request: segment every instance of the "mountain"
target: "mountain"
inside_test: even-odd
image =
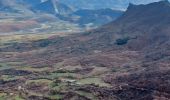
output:
[[[110,22],[117,19],[119,17],[124,13],[123,11],[115,10],[113,10],[108,8],[106,9],[100,9],[96,10],[88,9],[84,9],[78,10],[70,14],[64,16],[58,15],[56,16],[62,20],[68,21],[78,24],[82,27],[86,27],[84,28],[88,29],[92,27],[94,27],[95,28]]]
[[[41,0],[16,0],[17,3],[23,4],[29,7],[33,7],[41,3],[43,1]]]
[[[29,11],[40,12],[52,14],[59,14],[63,15],[64,14],[68,14],[72,13],[72,9],[70,8],[66,5],[59,2],[56,1],[58,0],[47,0],[42,2],[42,0],[16,0],[11,1],[5,0],[1,0],[0,3],[1,7],[1,11],[4,10],[4,11],[7,10],[9,11],[10,9],[12,13],[12,9],[14,11],[22,12]]]
[[[53,24],[56,23],[58,27],[59,26],[62,24],[58,24],[59,22],[64,23],[61,25],[68,25],[67,27],[68,27],[67,30],[70,31],[75,31],[69,26],[70,25],[76,28],[73,29],[84,30],[94,28],[95,28],[102,25],[112,21],[119,17],[123,12],[110,9],[106,9],[90,10],[91,9],[85,10],[87,9],[81,10],[76,10],[71,8],[73,8],[72,5],[67,5],[63,3],[60,3],[60,1],[54,0],[12,0],[14,1],[6,0],[0,0],[0,8],[1,16],[0,16],[5,23],[5,30],[0,30],[1,33],[7,32],[17,32],[15,31],[25,32],[26,29],[28,29],[28,27],[22,27],[18,21],[19,20],[24,23],[26,22],[27,24],[27,21],[32,23],[32,20],[34,23],[45,24],[39,22],[41,19],[41,22],[45,22],[49,21],[52,17],[53,23]],[[35,30],[41,30],[41,25],[36,24],[33,28],[31,32],[35,32],[34,29],[35,27]],[[44,23],[48,26],[50,26],[54,27],[56,25],[52,25],[51,23]],[[5,21],[9,18],[13,20],[9,23],[8,21]],[[65,29],[65,26],[63,26],[62,29]],[[56,28],[52,28],[55,29],[60,30],[61,28],[60,29]],[[18,19],[17,20],[17,21],[14,20]],[[4,27],[2,26],[0,26],[0,27]]]
[[[32,8],[34,11],[47,12],[45,13],[56,14],[64,15],[67,14],[72,13],[72,9],[70,8],[66,5],[56,1],[57,0],[46,0],[45,2],[41,2],[41,3],[37,5]]]
[[[123,11],[115,10],[114,10],[108,8],[106,9],[102,9],[94,10],[84,9],[78,10],[72,14],[81,17],[78,19],[78,23],[82,24],[83,25],[91,23],[95,25],[102,25],[110,22],[116,19],[123,14]]]
[[[124,7],[126,3],[125,2],[127,1],[115,0],[107,0],[107,2],[104,0],[100,0],[100,2],[97,0],[60,0],[60,2],[70,5],[72,5],[74,8],[79,9],[97,9],[112,8],[120,8],[118,7],[123,5]]]
[[[21,0],[12,0],[14,1],[6,0],[1,0],[0,3],[0,11],[2,11],[4,13],[15,14],[19,14],[20,13],[30,15],[28,14],[33,14],[33,12],[29,9],[28,5],[30,4],[26,3],[25,4],[25,0],[24,2]]]
[[[17,6],[18,6],[15,1],[5,0],[1,0],[0,3],[0,11],[9,12],[18,12]]]
[[[127,49],[140,51],[144,49],[144,50],[150,47],[150,48],[162,43],[163,43],[169,40],[169,27],[170,19],[169,21],[170,11],[170,6],[169,2],[166,0],[149,4],[145,5],[138,5],[130,4],[126,12],[120,17],[115,21],[113,21],[113,22],[96,29],[89,32],[85,32],[82,36],[82,39],[86,34],[86,38],[88,37],[91,39],[85,42],[87,43],[83,43],[85,47],[82,48],[87,49],[103,49],[107,48],[117,49],[117,46],[122,48],[122,47]],[[77,42],[78,44],[82,44]]]
[[[152,49],[163,46],[169,42],[170,38],[169,32],[170,30],[169,23],[170,25],[170,6],[169,2],[166,0],[149,4],[145,5],[136,5],[130,4],[126,12],[120,17],[117,20],[105,25],[101,27],[90,31],[84,32],[80,34],[76,34],[62,38],[58,38],[60,37],[39,41],[35,41],[35,44],[33,41],[32,47],[35,47],[41,44],[45,43],[45,47],[55,49],[56,54],[57,53],[62,53],[63,55],[68,53],[75,56],[77,56],[73,54],[88,54],[93,52],[93,50],[99,50],[103,51],[112,50],[127,50],[145,52],[148,50],[147,53],[148,52]],[[13,50],[18,46],[14,47],[7,47],[14,51],[16,50]],[[25,49],[24,45],[18,48],[22,48],[21,51]],[[61,48],[61,52],[60,52],[54,48]],[[68,48],[67,46],[68,46],[73,49],[73,51]],[[155,51],[159,51],[158,49]]]
[[[166,0],[164,1],[162,1],[153,3],[146,5],[137,5],[130,4],[127,11],[116,21],[105,26],[106,27],[101,28],[101,30],[109,30],[107,31],[109,35],[109,33],[116,34],[122,37],[128,37],[129,39],[129,43],[128,45],[132,48],[136,49],[140,49],[143,48],[145,46],[151,46],[152,43],[159,42],[166,40],[167,40],[169,32],[170,31],[168,25],[169,27],[169,19],[170,13],[169,15],[170,10],[170,6],[168,1]],[[140,47],[139,45],[141,45],[141,48]],[[135,46],[136,44],[136,48]],[[144,41],[146,42],[143,42]]]
[[[120,46],[125,47],[127,48],[125,49],[136,50],[142,50],[144,49],[155,45],[166,41],[169,40],[169,23],[170,9],[169,2],[166,0],[149,4],[145,5],[138,5],[130,4],[126,12],[120,17],[115,21],[113,21],[113,22],[91,31],[85,32],[76,36],[75,39],[79,37],[83,37],[85,36],[89,38],[91,38],[83,44],[85,44],[83,45],[88,47],[82,47],[85,49],[98,49],[98,48],[102,49],[107,48],[112,48],[110,47],[116,48]],[[77,45],[81,44],[81,42],[76,42]],[[67,41],[62,40],[62,43],[65,43]],[[69,41],[70,37],[65,37]],[[76,41],[71,41],[73,42],[68,42],[72,45],[71,43]],[[82,15],[81,13],[78,15]],[[89,46],[91,47],[93,48],[89,48]]]
[[[128,6],[129,3],[140,4],[147,4],[152,2],[161,1],[159,0],[106,0],[108,1],[104,0],[100,0],[100,2],[97,0],[58,0],[61,2],[68,5],[71,5],[75,8],[80,9],[96,9],[111,8],[121,10],[125,10]]]
[[[119,66],[118,70],[124,70],[128,69],[130,71],[120,72],[119,71],[115,74],[109,75],[105,77],[105,81],[110,83],[115,86],[116,83],[119,86],[118,91],[113,93],[117,95],[118,98],[125,100],[150,100],[155,99],[162,100],[165,98],[169,99],[170,97],[169,86],[170,84],[166,81],[170,80],[169,68],[170,48],[169,49],[170,41],[170,3],[166,0],[157,2],[146,5],[136,5],[130,4],[126,12],[117,20],[101,28],[91,32],[90,35],[88,34],[85,36],[95,37],[87,41],[91,46],[90,47],[100,51],[107,52],[107,54],[115,54],[114,52],[118,53],[122,52],[123,54],[117,59],[121,59],[121,56],[126,57],[125,55],[131,51],[132,59],[129,55],[130,62],[128,63],[124,60],[124,64],[120,66],[115,64],[111,66],[115,66]],[[89,46],[82,50],[87,50]],[[117,62],[115,58],[112,62]],[[135,61],[131,60],[135,57]],[[108,53],[112,51],[114,53]],[[132,95],[126,95],[130,93]],[[118,50],[120,52],[115,52]],[[116,68],[114,67],[114,72]],[[167,95],[163,94],[166,93]],[[157,93],[154,92],[157,91]],[[139,55],[137,56],[134,55]],[[107,65],[108,61],[106,64]]]

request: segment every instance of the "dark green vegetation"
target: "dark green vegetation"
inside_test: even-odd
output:
[[[121,39],[117,39],[116,42],[117,45],[124,45],[128,43],[129,38],[123,38]]]
[[[4,35],[0,36],[0,81],[0,99],[5,100],[46,100],[170,100],[170,68],[170,63],[170,21],[170,4],[166,1],[159,2],[146,5],[130,5],[125,13],[117,20],[94,30],[69,35],[53,34],[26,34]]]

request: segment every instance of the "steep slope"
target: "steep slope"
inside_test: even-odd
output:
[[[158,42],[162,42],[168,39],[169,35],[170,28],[169,27],[170,5],[168,1],[161,1],[159,2],[153,3],[146,5],[141,5],[137,6],[132,4],[128,7],[128,9],[124,15],[122,16],[116,21],[101,28],[101,30],[107,30],[108,34],[116,34],[122,37],[129,38],[129,44],[128,42],[129,48],[141,50],[139,49],[143,48],[148,45],[149,46],[153,44]],[[141,44],[141,48],[140,46]]]

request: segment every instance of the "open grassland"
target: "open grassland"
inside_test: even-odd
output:
[[[0,42],[1,46],[5,44],[16,43],[16,42],[19,43],[25,42],[34,41],[47,38],[55,35],[63,36],[67,34],[62,33],[64,34],[58,33],[54,33],[56,34],[20,34],[6,35],[0,35]]]

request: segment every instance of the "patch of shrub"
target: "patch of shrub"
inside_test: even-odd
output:
[[[111,72],[116,72],[118,71],[114,68],[110,69],[113,71]]]
[[[42,41],[39,45],[41,47],[46,47],[53,42],[49,41],[51,40],[46,40]]]
[[[128,43],[129,38],[125,37],[127,38],[123,38],[117,39],[115,44],[118,45],[124,45]]]

